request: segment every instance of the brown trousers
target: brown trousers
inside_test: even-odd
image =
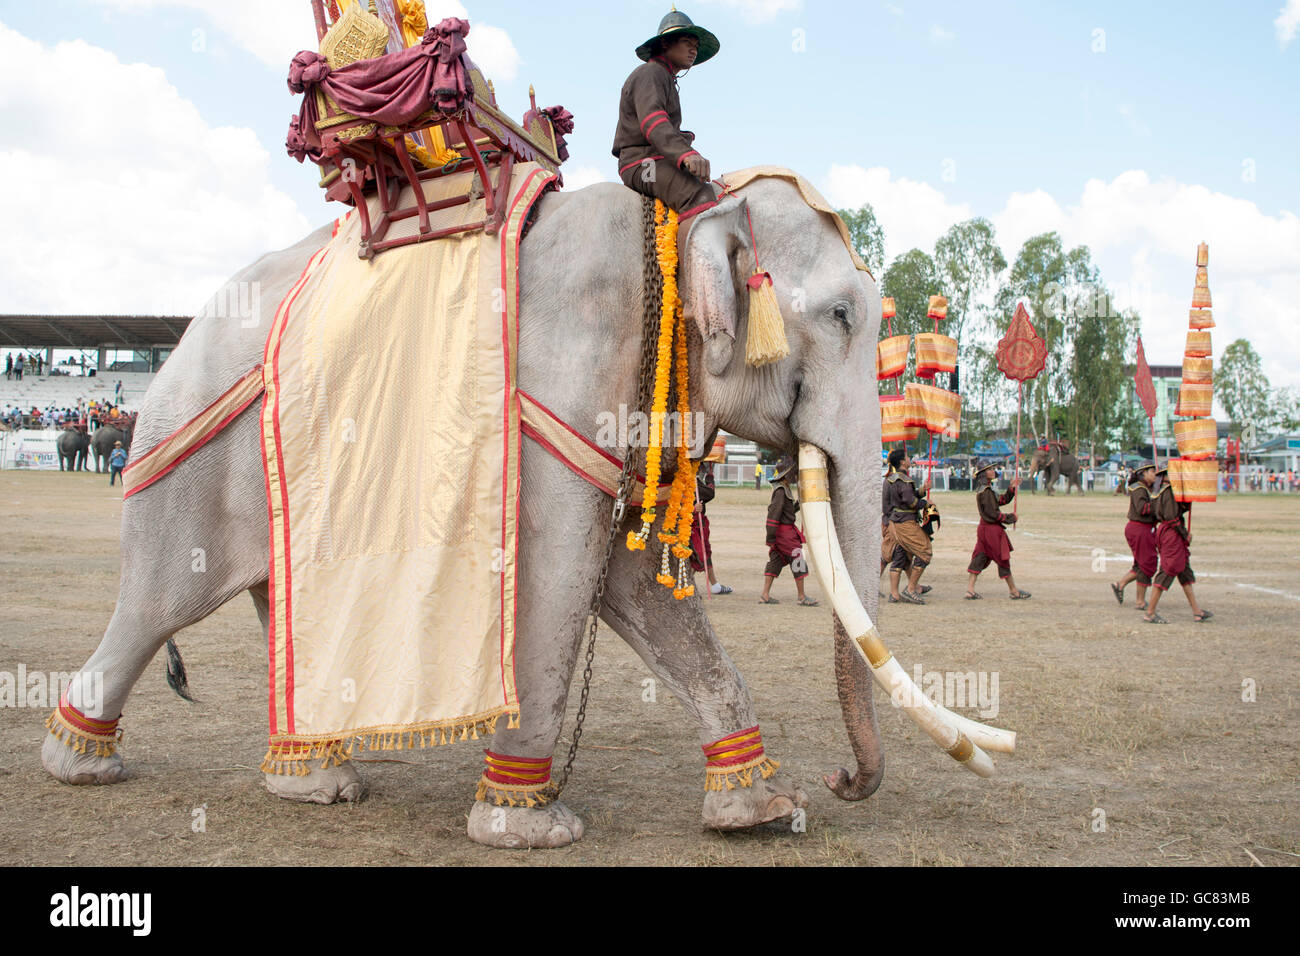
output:
[[[890,522],[890,530],[896,544],[902,548],[912,558],[915,565],[924,568],[932,561],[932,541],[917,522],[909,520],[899,522]]]
[[[664,159],[649,159],[629,165],[620,162],[620,176],[624,184],[636,191],[661,200],[670,208],[678,212],[679,217],[691,215],[717,203],[714,187]]]

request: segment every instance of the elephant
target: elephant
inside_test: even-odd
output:
[[[87,471],[87,458],[90,445],[90,436],[86,433],[74,428],[66,428],[59,435],[56,443],[61,471]]]
[[[91,440],[91,446],[95,459],[95,473],[106,473],[109,469],[109,458],[113,452],[115,443],[121,441],[125,450],[129,452],[132,438],[132,429],[128,425],[125,430],[109,425],[105,425],[96,430]]]
[[[1078,460],[1074,455],[1065,450],[1065,446],[1059,442],[1052,442],[1047,449],[1041,448],[1036,449],[1032,458],[1029,476],[1029,486],[1032,494],[1035,488],[1035,477],[1041,471],[1045,476],[1046,493],[1050,496],[1054,494],[1054,484],[1058,476],[1063,475],[1067,478],[1067,496],[1072,487],[1078,487],[1081,496],[1084,492]]]
[[[793,455],[802,443],[825,452],[827,483],[852,591],[873,619],[879,602],[874,564],[881,546],[879,523],[870,518],[881,495],[879,406],[874,390],[860,388],[873,375],[881,302],[875,279],[856,268],[832,216],[811,208],[788,178],[760,177],[683,224],[681,290],[689,333],[692,414],[705,416],[694,458],[707,456],[719,429]],[[246,591],[267,628],[269,539],[265,477],[260,444],[260,402],[255,402],[162,480],[125,499],[122,515],[120,591],[102,640],[73,683],[102,673],[102,714],[117,714],[147,663],[174,634]],[[518,386],[590,438],[602,413],[635,405],[643,339],[642,197],[621,185],[609,183],[542,196],[521,246]],[[522,459],[515,664],[521,713],[517,728],[496,729],[492,750],[525,758],[549,759],[555,751],[611,519],[611,498],[526,439]],[[621,522],[599,614],[681,703],[701,746],[760,724],[746,682],[719,641],[699,596],[678,600],[654,580],[657,549],[632,552],[620,543],[640,512],[630,506]],[[262,361],[268,323],[234,323],[203,315],[193,321],[143,399],[136,425],[136,450],[147,452]],[[870,670],[836,617],[834,624],[836,687],[857,770],[835,770],[823,780],[841,799],[862,800],[877,790],[885,772]],[[493,847],[556,847],[581,839],[583,821],[558,799],[540,806],[491,807],[480,798],[469,812],[468,838]],[[779,771],[750,785],[704,793],[703,825],[718,830],[741,829],[788,817],[808,803],[806,793]],[[789,357],[756,369],[745,362],[748,283],[756,246],[784,314]],[[328,224],[287,249],[266,255],[231,278],[231,285],[257,283],[264,302],[279,302],[332,231]],[[265,787],[284,799],[322,803],[361,798],[365,786],[352,761],[296,776],[265,775]],[[46,771],[67,784],[110,784],[126,778],[122,753],[78,752],[48,735],[41,753]],[[200,543],[206,548],[206,574],[195,574],[174,556]]]

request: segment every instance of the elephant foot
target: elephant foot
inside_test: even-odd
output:
[[[808,799],[803,790],[779,774],[767,779],[755,779],[751,786],[726,790],[706,792],[703,809],[703,823],[706,828],[725,831],[744,829],[790,817],[796,809],[808,807]]]
[[[521,807],[495,806],[486,801],[476,801],[469,813],[467,831],[469,838],[475,842],[489,847],[506,849],[557,848],[570,845],[581,839],[584,833],[584,826],[580,818],[563,803],[557,802],[538,807]]]
[[[80,753],[52,735],[47,734],[42,747],[41,755],[42,765],[56,779],[71,785],[105,785],[117,783],[126,779],[127,775],[122,757],[117,753],[107,756],[97,756],[92,753]]]
[[[266,790],[281,798],[297,802],[307,802],[325,805],[341,802],[357,802],[365,796],[367,787],[350,760],[326,769],[315,769],[303,776],[264,773]]]

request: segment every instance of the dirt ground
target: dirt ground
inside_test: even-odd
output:
[[[362,756],[371,796],[361,804],[320,807],[286,803],[266,793],[257,767],[265,748],[266,671],[262,635],[250,599],[239,599],[179,636],[198,704],[185,703],[166,687],[161,655],[146,671],[126,706],[124,753],[132,777],[113,788],[73,788],[52,780],[39,765],[47,706],[0,710],[0,865],[232,864],[761,865],[772,864],[1221,865],[1300,865],[1300,751],[1295,747],[1300,668],[1294,648],[1300,587],[1300,497],[1237,496],[1196,508],[1193,526],[1198,595],[1216,619],[1195,625],[1181,592],[1170,593],[1161,606],[1168,627],[1142,624],[1130,590],[1121,608],[1107,586],[1130,563],[1122,535],[1125,499],[1108,495],[1025,497],[1014,541],[1014,572],[1033,600],[1012,603],[991,569],[981,579],[982,603],[962,602],[976,509],[970,494],[937,495],[943,513],[927,606],[883,607],[881,633],[907,670],[997,673],[999,710],[988,722],[1020,732],[1018,753],[995,756],[998,775],[985,781],[961,770],[877,691],[887,763],[885,782],[871,799],[854,805],[837,800],[821,783],[822,772],[852,761],[832,682],[830,609],[797,607],[787,576],[774,587],[780,606],[759,606],[767,490],[723,489],[710,509],[716,566],[735,594],[710,598],[710,615],[755,696],[766,745],[812,799],[802,833],[785,826],[726,836],[700,830],[704,760],[681,708],[665,690],[644,701],[646,668],[614,634],[602,628],[583,749],[564,799],[588,824],[583,842],[557,851],[492,851],[468,842],[464,827],[481,761],[481,744]],[[75,671],[94,649],[112,612],[117,587],[120,493],[92,474],[0,472],[0,671]],[[205,830],[194,832],[195,810],[204,811]]]

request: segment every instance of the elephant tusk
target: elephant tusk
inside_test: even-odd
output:
[[[831,512],[826,456],[818,447],[801,442],[799,453],[800,506],[808,550],[815,571],[854,647],[866,661],[874,677],[896,705],[901,707],[940,747],[978,776],[990,777],[995,767],[983,748],[1010,753],[1015,749],[1015,733],[987,726],[956,715],[932,702],[922,693],[882,642],[878,631],[862,605],[848,573],[838,541]]]

